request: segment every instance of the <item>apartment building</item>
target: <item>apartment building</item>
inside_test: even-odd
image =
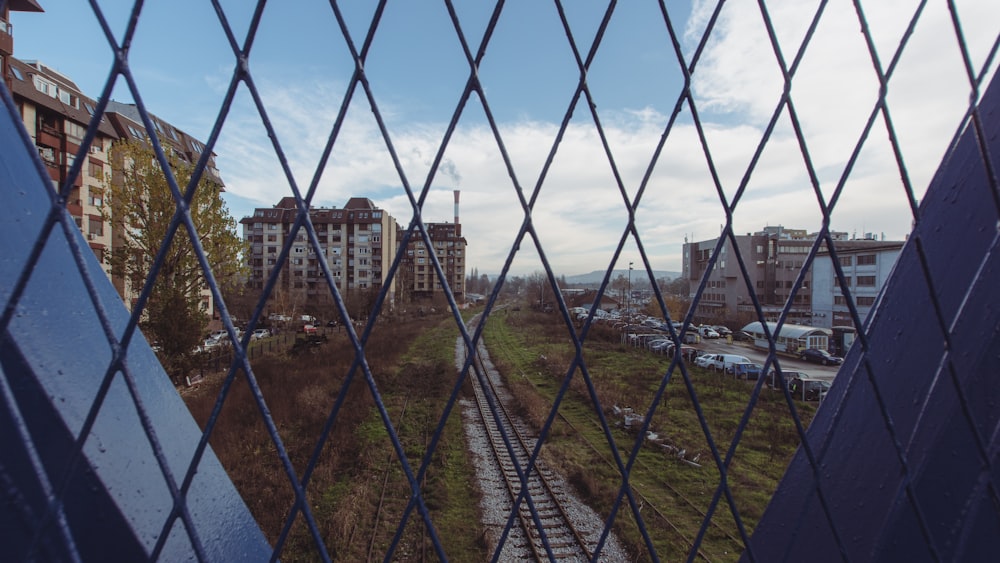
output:
[[[400,290],[412,299],[432,299],[437,296],[445,296],[442,281],[435,270],[431,256],[436,256],[445,280],[449,286],[457,303],[464,303],[466,279],[466,255],[467,241],[462,235],[459,213],[460,191],[454,190],[455,214],[454,222],[437,222],[424,224],[432,246],[428,248],[419,233],[415,231],[410,238],[399,269]],[[405,230],[401,230],[398,238],[402,241]]]
[[[790,296],[795,282],[817,235],[801,229],[791,229],[780,226],[767,226],[761,231],[733,237],[746,266],[747,277],[744,276],[736,259],[732,240],[725,239],[711,271],[707,275],[705,288],[696,311],[698,319],[737,322],[755,315],[751,290],[760,304],[766,320],[772,321],[778,318]],[[822,274],[824,286],[817,292],[814,287],[820,256],[830,256],[824,242],[811,268],[806,272],[802,285],[790,304],[787,322],[817,327],[818,313],[825,314],[831,319],[834,297],[826,279],[830,277],[826,269]],[[716,239],[684,243],[683,250],[682,275],[691,282],[690,298],[694,295],[708,268],[711,256],[720,241]],[[870,234],[861,239],[850,238],[846,232],[831,232],[836,252],[865,253],[867,249],[892,246],[901,247],[902,243],[880,241]],[[867,303],[870,292],[882,288],[879,283],[873,287],[861,286]],[[890,269],[895,256],[887,255],[882,259]],[[822,312],[815,308],[815,299],[822,300]],[[870,279],[866,276],[861,279],[866,284]],[[828,293],[831,306],[826,305]]]
[[[115,250],[115,237],[110,220],[110,209],[106,204],[105,191],[109,177],[114,181],[110,152],[113,143],[128,137],[145,142],[147,135],[135,105],[110,101],[98,123],[96,135],[86,153],[79,153],[88,126],[96,111],[97,101],[84,95],[71,79],[39,61],[21,60],[7,55],[4,60],[13,98],[19,109],[25,127],[36,146],[52,182],[53,189],[58,190],[66,181],[77,158],[86,158],[73,182],[66,206],[104,270],[127,306],[131,306],[141,288],[132,288],[123,276],[113,275],[109,257]],[[200,159],[206,147],[201,142],[156,116],[150,115],[152,122],[165,150],[190,164]],[[210,154],[205,176],[209,183],[221,192],[225,186],[215,164],[215,154]],[[215,313],[212,295],[208,290],[202,292],[202,308],[212,317]]]
[[[11,90],[12,80],[8,65],[8,59],[14,54],[14,28],[10,20],[10,12],[45,12],[36,0],[8,0],[0,3],[0,75],[6,84],[8,89]]]
[[[202,142],[181,130],[154,114],[148,113],[158,139],[165,153],[181,161],[193,166],[201,159],[206,148]],[[112,100],[108,102],[104,117],[113,127],[119,140],[132,139],[143,143],[147,142],[149,135],[141,121],[141,117],[136,104],[128,104]],[[209,188],[221,192],[225,192],[225,185],[215,163],[215,153],[209,153],[204,173],[202,177]],[[141,287],[132,287],[126,278],[114,275],[111,280],[129,308],[138,297]],[[207,287],[201,290],[201,309],[212,319],[217,319],[213,294]],[[112,183],[120,183],[122,179],[116,176],[112,178]],[[183,191],[186,186],[179,186]]]
[[[111,274],[107,253],[112,249],[112,232],[103,215],[105,175],[110,172],[108,149],[119,136],[106,116],[99,121],[96,135],[87,152],[80,154],[82,141],[95,110],[96,102],[83,94],[72,80],[38,61],[23,61],[6,56],[5,63],[13,97],[29,135],[33,139],[51,180],[53,189],[58,190],[66,181],[77,158],[85,159],[72,185],[66,205],[109,278]]]
[[[447,223],[424,223],[433,247],[428,248],[418,233],[414,233],[407,245],[406,254],[402,259],[400,269],[400,289],[415,299],[429,299],[445,295],[441,281],[434,267],[431,255],[436,256],[445,278],[457,303],[463,302],[465,297],[465,260],[467,241],[461,234],[461,224]]]
[[[276,289],[271,298],[286,296],[298,303],[325,302],[330,294],[321,264],[325,261],[335,284],[342,294],[382,288],[397,247],[397,226],[394,218],[365,197],[351,197],[343,208],[310,208],[309,214],[320,244],[320,254],[316,253],[302,227],[291,242],[286,262],[279,265],[278,258],[289,238],[298,213],[294,197],[286,197],[270,208],[257,208],[252,216],[241,219],[243,235],[250,248],[248,263],[250,274],[249,286],[261,290],[276,266],[281,268]],[[396,290],[395,281],[391,284],[387,296],[390,305],[394,302]]]

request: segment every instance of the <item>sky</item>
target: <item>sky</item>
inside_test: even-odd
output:
[[[368,51],[363,68],[381,125],[362,86],[345,102],[356,65],[328,0],[266,3],[247,61],[249,72],[295,184],[304,193],[315,182],[314,206],[342,207],[351,196],[368,197],[408,227],[414,211],[403,185],[409,185],[416,199],[430,182],[421,216],[425,222],[454,221],[453,190],[461,190],[460,219],[468,243],[467,268],[494,275],[503,267],[525,218],[518,186],[525,201],[535,200],[530,217],[543,252],[557,276],[607,269],[624,237],[615,268],[644,267],[639,241],[651,271],[681,271],[682,242],[716,238],[727,219],[723,203],[739,196],[731,217],[737,235],[776,225],[816,232],[822,225],[819,198],[837,197],[830,224],[833,230],[902,241],[914,223],[905,186],[921,198],[970,104],[970,72],[979,75],[1000,32],[1000,1],[957,0],[955,19],[941,0],[927,3],[897,59],[897,52],[919,0],[879,0],[860,3],[873,40],[869,50],[853,1],[827,1],[806,49],[800,49],[820,2],[797,0],[765,2],[776,49],[758,2],[729,1],[714,19],[715,1],[664,1],[679,53],[657,1],[617,2],[585,76],[590,96],[575,97],[582,78],[576,57],[587,60],[608,2],[576,0],[561,3],[571,34],[565,32],[556,2],[513,0],[504,3],[476,74],[484,90],[461,104],[471,69],[444,1],[388,1]],[[150,112],[206,142],[219,116],[237,61],[217,13],[206,0],[150,0],[143,7],[128,56],[139,95]],[[98,98],[109,78],[113,59],[108,41],[87,1],[39,0],[46,13],[12,13],[15,58],[39,60],[74,80],[86,95]],[[215,147],[230,212],[237,220],[290,194],[290,186],[247,84],[239,84]],[[495,7],[490,1],[455,0],[454,10],[470,52],[476,56]],[[340,1],[350,43],[361,50],[375,10],[375,1]],[[244,0],[219,2],[237,45],[245,45],[254,5]],[[111,32],[119,42],[129,21],[132,2],[98,1]],[[523,276],[543,269],[531,236],[520,242],[510,273]],[[878,101],[879,87],[873,57],[884,72],[892,67],[886,98],[890,120],[879,115],[867,136],[863,130]],[[789,99],[768,133],[784,89],[783,70],[795,64]],[[347,109],[329,158],[321,167],[323,153],[342,106]],[[119,77],[111,97],[131,103],[136,96]],[[455,114],[460,116],[436,170],[431,169]],[[627,202],[639,198],[634,217],[638,240],[629,233]],[[893,154],[887,122],[898,140],[905,173]],[[680,99],[686,82],[683,67],[690,69],[691,103]],[[956,20],[964,35],[966,61],[955,34]]]

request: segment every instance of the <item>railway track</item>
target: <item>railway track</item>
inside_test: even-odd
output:
[[[647,526],[654,525],[668,531],[676,537],[676,544],[683,545],[693,557],[705,561],[728,559],[728,555],[710,553],[703,541],[696,551],[691,531],[686,532],[681,528],[688,528],[682,522],[688,520],[691,513],[700,521],[707,517],[704,509],[688,498],[670,483],[663,479],[657,479],[658,484],[664,488],[675,499],[676,503],[671,510],[676,512],[679,508],[689,512],[678,519],[677,514],[669,515],[638,489],[631,486],[632,493],[645,509],[646,513],[652,513],[652,520],[647,520]],[[729,542],[729,553],[740,553],[743,548],[743,541],[727,527],[720,525],[716,517],[709,520],[708,534],[720,538],[724,542]],[[617,467],[609,455],[587,439],[584,433],[577,429],[571,421],[560,412],[556,416],[560,422],[567,425],[573,432],[596,456],[613,469]],[[641,469],[649,475],[657,475],[657,470],[649,467],[640,459],[635,459],[634,469]],[[500,346],[501,355],[515,353]],[[682,525],[678,525],[675,519],[681,521]]]
[[[519,421],[508,412],[491,374],[492,369],[484,360],[485,348],[481,343],[472,365],[478,374],[471,374],[476,406],[487,435],[494,460],[500,468],[512,505],[517,504],[515,522],[504,544],[504,558],[543,560],[585,561],[593,559],[603,526],[603,522],[578,522],[564,481],[547,469],[540,460],[525,474],[535,441]],[[491,407],[489,398],[493,399],[495,409]],[[522,496],[522,484],[526,491]]]

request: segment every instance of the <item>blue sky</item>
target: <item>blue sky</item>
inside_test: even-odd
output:
[[[506,2],[478,73],[517,181],[528,193],[544,179],[532,217],[545,253],[557,274],[573,275],[607,267],[629,218],[586,102],[573,108],[571,123],[543,179],[541,175],[580,76],[554,2],[515,0]],[[680,270],[681,242],[714,238],[725,221],[715,177],[727,199],[735,195],[782,91],[781,76],[757,2],[728,2],[722,10],[692,77],[692,92],[714,168],[710,167],[689,110],[685,106],[653,169],[634,218],[653,270]],[[364,69],[408,183],[417,191],[423,185],[470,72],[443,1],[388,2]],[[300,190],[309,186],[354,69],[349,53],[327,0],[267,3],[248,64]],[[619,1],[586,80],[627,197],[639,190],[684,82],[657,2]],[[204,141],[209,135],[233,72],[234,57],[208,1],[147,2],[128,59],[148,110]],[[828,4],[793,82],[791,96],[824,197],[834,193],[879,91],[852,1],[834,0]],[[920,197],[967,107],[970,89],[947,8],[937,1],[925,8],[890,81],[888,102],[911,182]],[[423,210],[424,221],[452,221],[454,188],[462,190],[461,219],[469,245],[468,266],[493,274],[501,268],[524,216],[480,100],[474,96],[465,108]],[[88,3],[40,1],[47,13],[13,14],[16,58],[42,61],[70,77],[91,97],[100,95],[112,64],[109,48]],[[361,89],[350,102],[344,128],[318,184],[315,205],[342,206],[351,196],[368,196],[406,225],[412,211]],[[777,224],[814,231],[822,225],[816,197],[787,112],[783,114],[751,175],[733,217],[737,233]],[[239,90],[215,150],[232,214],[239,218],[288,194],[289,186],[245,87]],[[883,121],[879,120],[846,181],[832,220],[833,229],[903,239],[912,222]],[[863,4],[880,61],[887,66],[918,1],[882,0]],[[1000,2],[958,1],[957,8],[973,67],[979,69],[1000,28]],[[768,2],[770,16],[786,62],[794,58],[817,2]],[[686,60],[690,61],[714,6],[713,1],[665,2]],[[563,5],[581,56],[587,55],[607,2],[574,0]],[[478,49],[493,3],[465,0],[454,6],[471,51]],[[353,41],[359,49],[374,11],[374,2],[340,2]],[[239,44],[243,43],[253,7],[250,2],[231,0],[221,3]],[[115,35],[121,36],[131,8],[130,2],[99,2]],[[512,266],[515,274],[541,269],[533,244],[526,240]],[[629,238],[616,267],[641,263],[636,243]],[[119,80],[113,98],[129,103],[133,97]]]

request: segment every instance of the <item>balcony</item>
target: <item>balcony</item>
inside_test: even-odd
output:
[[[0,20],[0,55],[9,56],[13,54],[13,25],[4,20]]]

